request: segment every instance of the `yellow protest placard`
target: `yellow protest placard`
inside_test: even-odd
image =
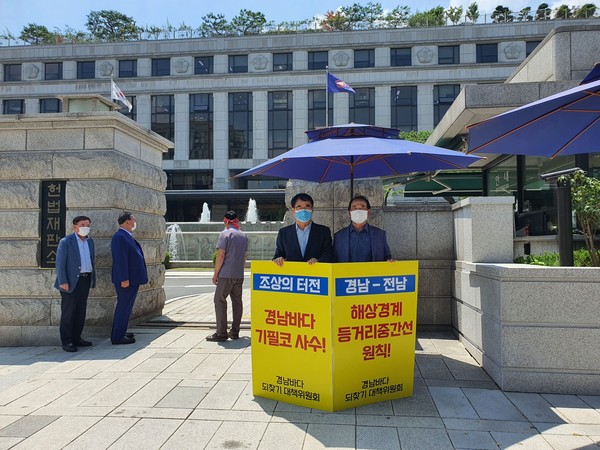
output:
[[[253,261],[251,271],[252,363],[254,395],[327,411],[339,410],[384,400],[410,396],[413,389],[418,265],[416,261],[398,262],[330,264],[319,263],[311,266],[305,263],[286,262],[282,268],[269,261]]]

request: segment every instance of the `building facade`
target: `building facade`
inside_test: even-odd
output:
[[[173,142],[174,146],[164,158],[163,167],[167,174],[167,221],[198,221],[204,201],[217,213],[230,208],[245,209],[249,196],[256,196],[262,219],[281,220],[284,180],[264,178],[230,178],[244,170],[306,142],[304,131],[322,126],[352,122],[374,124],[406,131],[434,130],[465,85],[503,83],[549,33],[563,21],[541,21],[497,24],[462,25],[433,28],[411,28],[340,32],[123,42],[97,44],[0,47],[0,97],[3,114],[21,114],[59,112],[62,104],[56,96],[95,93],[110,97],[112,77],[132,104],[133,110],[121,109],[122,113]],[[357,94],[338,93],[326,95],[326,69],[352,86]],[[572,23],[595,23],[594,19],[568,21]]]

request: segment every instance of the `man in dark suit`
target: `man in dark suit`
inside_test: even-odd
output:
[[[83,216],[77,216],[72,220],[74,232],[60,240],[56,257],[56,279],[54,287],[60,291],[61,299],[60,335],[63,349],[68,352],[76,352],[78,346],[92,346],[91,342],[82,339],[81,334],[84,328],[89,290],[95,287],[96,276],[94,267],[95,251],[94,242],[89,236],[91,221],[89,217]]]
[[[119,216],[118,221],[120,228],[113,236],[111,241],[112,259],[112,281],[115,286],[117,297],[117,301],[113,321],[111,340],[114,345],[123,344],[131,344],[136,341],[132,333],[126,333],[128,323],[140,285],[148,282],[147,270],[141,245],[134,239],[132,232],[136,229],[137,223],[135,218],[131,212],[124,212]]]
[[[371,212],[371,207],[369,201],[365,196],[357,195],[350,202],[348,208],[351,220],[351,224],[335,233],[334,238],[334,258],[335,262],[346,262],[393,261],[390,249],[388,245],[385,231],[377,227],[368,224],[367,220]]]
[[[285,261],[307,262],[312,265],[317,262],[333,262],[331,231],[328,227],[314,223],[312,219],[312,213],[314,202],[311,196],[305,193],[301,193],[294,196],[291,201],[291,210],[295,217],[295,224],[280,229],[276,241],[276,250],[273,261],[281,267]]]

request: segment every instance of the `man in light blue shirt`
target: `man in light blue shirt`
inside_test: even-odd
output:
[[[61,293],[61,309],[60,332],[63,351],[76,352],[78,347],[92,346],[91,342],[82,339],[81,334],[84,328],[88,297],[90,288],[94,288],[96,279],[94,266],[95,250],[93,240],[89,237],[91,221],[88,216],[78,216],[73,219],[73,233],[61,239],[58,246],[56,260],[56,281],[54,286]]]

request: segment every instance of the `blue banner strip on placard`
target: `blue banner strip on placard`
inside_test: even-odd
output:
[[[415,275],[400,275],[396,276],[384,276],[341,278],[335,278],[335,286],[336,296],[347,296],[370,295],[394,293],[400,293],[415,292]]]
[[[328,277],[319,277],[288,275],[272,274],[263,274],[255,273],[253,276],[253,290],[277,292],[284,293],[319,295],[328,296]]]

